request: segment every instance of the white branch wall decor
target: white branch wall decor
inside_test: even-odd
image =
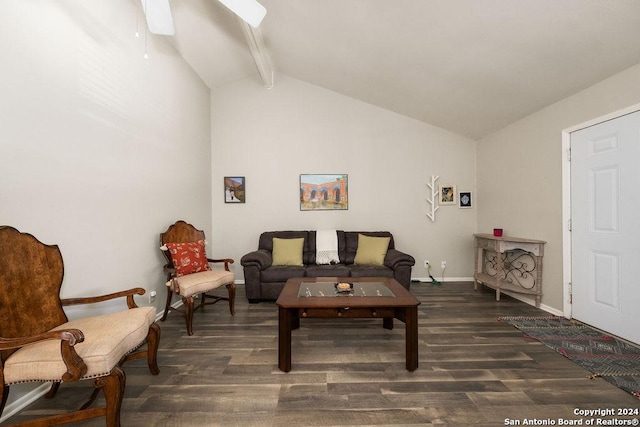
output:
[[[431,191],[430,197],[427,197],[427,201],[430,205],[430,211],[426,213],[433,223],[435,220],[435,213],[438,208],[437,203],[439,192],[438,187],[436,183],[440,176],[431,175],[431,182],[427,184]]]

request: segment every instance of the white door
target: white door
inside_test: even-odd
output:
[[[636,112],[572,133],[571,137],[572,298],[572,317],[585,323],[636,343],[640,343],[640,240],[640,112]]]

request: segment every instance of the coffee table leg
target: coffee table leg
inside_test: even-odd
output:
[[[294,330],[299,329],[300,325],[300,318],[299,314],[297,310],[291,310],[290,312],[291,326],[291,330]]]
[[[279,369],[284,372],[289,372],[291,369],[291,339],[292,317],[291,310],[279,306],[279,320],[278,353],[278,361]]]
[[[418,331],[417,310],[417,306],[407,307],[405,310],[406,343],[406,369],[411,372],[416,370],[418,367]]]
[[[390,330],[394,329],[393,328],[394,317],[386,317],[384,318],[383,319],[383,328]]]

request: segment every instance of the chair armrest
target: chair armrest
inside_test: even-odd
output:
[[[65,299],[61,299],[62,306],[85,304],[89,304],[102,302],[113,299],[122,297],[126,297],[127,303],[128,308],[136,308],[137,306],[133,298],[134,295],[144,295],[146,291],[142,288],[133,288],[127,290],[109,294],[99,296],[91,297],[73,298]]]
[[[28,337],[12,338],[4,338],[0,337],[0,350],[7,350],[16,349],[42,341],[55,339],[61,341],[61,356],[67,370],[61,377],[62,381],[78,381],[87,371],[87,367],[83,360],[77,353],[74,348],[75,345],[84,341],[84,334],[78,329],[65,329],[61,330],[49,331],[44,333]]]
[[[263,270],[272,265],[272,256],[270,252],[264,249],[260,249],[249,253],[245,255],[241,258],[241,264],[245,267],[256,266],[259,270]]]
[[[229,268],[229,264],[233,264],[234,262],[234,260],[229,258],[225,259],[213,259],[207,258],[207,261],[211,263],[224,263],[224,268],[226,271],[230,271]]]
[[[0,350],[16,349],[29,344],[52,339],[58,339],[64,341],[68,341],[71,346],[84,341],[84,336],[81,330],[75,329],[68,329],[64,330],[59,330],[51,331],[36,335],[27,337],[11,338],[4,338],[0,337]]]
[[[398,250],[394,249],[390,249],[387,253],[384,261],[384,265],[390,268],[395,270],[398,266],[411,266],[415,265],[415,260],[412,256]]]

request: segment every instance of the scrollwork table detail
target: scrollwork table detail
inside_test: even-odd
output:
[[[542,291],[542,278],[544,247],[545,241],[506,236],[497,237],[491,234],[474,234],[475,259],[474,274],[474,287],[476,291],[479,283],[496,290],[496,300],[500,300],[500,291],[507,291],[531,295],[535,296],[535,306],[539,308]]]

